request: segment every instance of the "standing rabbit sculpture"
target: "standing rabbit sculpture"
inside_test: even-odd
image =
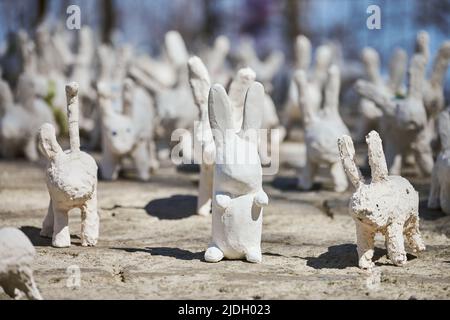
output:
[[[69,211],[75,208],[81,209],[81,238],[82,246],[95,246],[99,236],[99,217],[97,209],[97,166],[95,160],[87,153],[80,151],[79,127],[78,83],[66,84],[67,110],[69,124],[70,150],[63,151],[56,139],[55,128],[50,124],[44,124],[39,131],[39,146],[43,154],[49,161],[46,172],[47,187],[51,198],[47,214],[43,222],[41,236],[52,237],[52,246],[57,247],[69,247],[71,243],[68,223]]]
[[[381,124],[383,137],[385,137],[385,145],[388,169],[390,174],[399,175],[402,167],[402,157],[409,154],[413,153],[421,171],[425,176],[431,173],[433,165],[433,161],[431,147],[429,143],[423,143],[428,140],[422,137],[428,134],[427,129],[427,114],[424,106],[422,94],[425,74],[425,59],[423,55],[419,54],[415,54],[412,59],[409,70],[409,84],[407,97],[403,99],[394,99],[388,94],[375,85],[359,79],[355,86],[357,92],[362,96],[376,103],[379,108],[383,111],[383,115]]]
[[[450,107],[440,113],[438,120],[438,128],[442,149],[437,158],[433,168],[431,184],[431,188],[428,200],[428,207],[435,209],[441,208],[443,212],[450,215]]]
[[[369,269],[375,265],[372,261],[374,251],[374,239],[376,232],[384,235],[389,258],[396,265],[402,266],[407,262],[407,258],[404,243],[405,237],[411,249],[416,252],[426,250],[419,229],[419,218],[418,214],[419,198],[418,193],[406,179],[400,176],[389,176],[380,137],[376,131],[371,131],[366,137],[368,148],[369,164],[371,168],[371,178],[370,183],[365,183],[364,179],[355,163],[355,151],[352,139],[347,134],[338,139],[338,145],[341,159],[347,175],[356,190],[350,200],[350,210],[356,225],[357,247],[360,268]]]
[[[214,159],[215,155],[215,147],[208,116],[208,96],[211,85],[209,75],[207,69],[199,57],[193,57],[188,60],[189,76],[189,80],[195,103],[199,107],[200,120],[195,123],[194,128],[194,143],[201,145],[201,154],[194,156],[200,164],[200,169],[199,188],[197,206],[197,214],[205,216],[209,215],[211,210],[211,202],[213,182]]]
[[[348,182],[343,169],[339,157],[339,153],[336,144],[336,139],[343,134],[349,134],[349,130],[340,117],[338,107],[339,103],[340,75],[338,67],[333,65],[329,68],[328,75],[328,81],[326,85],[324,97],[324,107],[317,111],[313,106],[306,75],[305,70],[298,70],[295,76],[295,80],[298,86],[299,100],[299,105],[302,111],[305,130],[306,158],[306,164],[301,173],[298,180],[298,187],[304,190],[308,190],[312,188],[317,171],[320,165],[324,165],[328,167],[333,181],[333,187],[335,191],[342,192],[346,190],[348,186]]]
[[[254,82],[246,92],[244,108],[236,107],[230,100],[224,88],[217,84],[210,89],[208,102],[209,106],[209,120],[215,138],[216,154],[214,173],[212,211],[212,240],[205,254],[205,261],[210,262],[218,262],[224,258],[231,259],[245,259],[250,262],[260,263],[262,259],[260,244],[261,240],[263,207],[268,205],[268,197],[262,188],[262,168],[258,153],[257,131],[261,125],[261,108],[260,104],[264,102],[264,88],[260,83]]]

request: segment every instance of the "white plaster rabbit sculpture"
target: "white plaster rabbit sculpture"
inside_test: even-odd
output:
[[[30,241],[23,232],[15,228],[8,227],[0,229],[0,285],[8,296],[14,299],[18,299],[22,298],[24,294],[29,300],[42,300],[42,297],[37,287],[33,276],[33,272],[31,266],[35,256],[35,249]]]
[[[338,139],[339,152],[346,173],[356,190],[350,200],[350,211],[356,225],[357,247],[360,268],[369,269],[375,265],[372,261],[374,251],[374,239],[376,232],[384,235],[389,258],[396,265],[402,266],[408,261],[404,245],[405,238],[412,250],[416,252],[426,250],[419,229],[419,218],[418,214],[419,200],[418,193],[410,183],[403,177],[389,175],[380,137],[376,131],[371,131],[366,137],[368,148],[369,163],[371,168],[371,179],[369,184],[365,182],[355,162],[355,151],[352,140],[349,136],[345,135]]]
[[[270,93],[272,89],[272,81],[274,77],[281,67],[284,61],[284,55],[281,51],[277,50],[270,53],[270,54],[266,59],[262,60],[259,58],[254,48],[254,43],[252,39],[245,36],[242,40],[238,49],[238,55],[239,65],[242,67],[248,67],[254,70],[257,76],[258,81],[261,81],[266,88],[265,91]]]
[[[101,113],[102,131],[102,156],[99,164],[100,168],[101,177],[106,180],[117,180],[124,158],[128,157],[132,159],[139,179],[146,182],[150,177],[150,171],[157,168],[159,164],[156,158],[156,152],[153,138],[154,128],[154,113],[153,102],[150,96],[141,88],[135,85],[132,80],[127,79],[123,86],[123,104],[121,112],[114,110],[111,101],[111,93],[108,86],[102,83],[98,83],[98,96]]]
[[[260,244],[262,228],[262,208],[268,204],[268,197],[262,188],[262,170],[258,152],[257,132],[261,124],[260,104],[264,101],[264,87],[256,81],[250,87],[246,93],[244,108],[236,107],[222,86],[217,84],[211,88],[208,99],[210,124],[214,134],[216,149],[216,161],[214,171],[212,221],[212,240],[205,254],[205,261],[210,262],[217,262],[223,259],[245,259],[250,262],[259,263],[262,259]]]
[[[328,75],[328,81],[326,85],[324,97],[324,107],[320,110],[315,110],[312,103],[306,74],[304,70],[298,70],[295,75],[295,80],[298,87],[299,101],[299,105],[302,111],[304,123],[306,151],[306,164],[301,173],[298,180],[298,187],[304,190],[308,190],[312,188],[317,171],[320,165],[324,165],[328,167],[333,181],[333,187],[335,191],[342,192],[346,190],[348,186],[348,182],[339,157],[339,153],[336,144],[336,139],[344,134],[349,134],[349,131],[339,115],[339,105],[340,73],[337,65],[333,65],[329,68]]]
[[[202,146],[200,154],[194,154],[196,161],[201,164],[200,168],[199,196],[198,200],[197,213],[201,215],[209,215],[211,208],[211,201],[213,182],[213,175],[215,155],[215,146],[209,121],[208,108],[208,97],[211,86],[208,71],[199,57],[191,57],[188,62],[190,83],[194,99],[199,109],[200,115],[200,121],[197,121],[194,130],[194,137],[195,143]],[[236,76],[230,85],[229,92],[230,100],[235,110],[241,110],[235,114],[237,122],[242,122],[242,111],[244,108],[245,97],[248,89],[254,83],[255,77],[255,73],[249,68],[244,68],[239,70]]]
[[[425,70],[425,60],[423,56],[419,54],[415,54],[412,59],[409,69],[409,83],[408,92],[406,98],[400,99],[394,99],[383,90],[372,83],[362,80],[358,80],[355,86],[356,91],[362,96],[375,102],[383,112],[383,116],[381,120],[382,134],[384,138],[388,166],[390,174],[400,175],[402,164],[402,157],[408,154],[413,153],[421,171],[424,174],[430,174],[433,166],[433,161],[431,147],[429,143],[422,143],[427,140],[421,137],[428,134],[426,130],[427,122],[427,115],[423,102],[422,87],[424,82]]]
[[[95,246],[99,236],[99,215],[97,209],[97,166],[94,159],[87,153],[80,151],[79,127],[78,83],[71,83],[66,85],[67,107],[69,126],[70,150],[63,151],[56,139],[55,130],[51,124],[44,124],[39,131],[39,145],[42,152],[49,161],[46,173],[47,186],[51,198],[47,214],[42,224],[41,236],[52,237],[52,246],[57,247],[69,247],[71,243],[68,224],[69,212],[75,208],[81,209],[81,238],[82,246]]]
[[[444,41],[434,59],[432,72],[429,78],[425,80],[423,87],[423,97],[424,105],[427,111],[429,118],[434,120],[440,112],[444,109],[445,105],[444,90],[445,77],[450,61],[450,40]]]
[[[200,164],[200,171],[199,186],[197,206],[197,214],[205,216],[209,215],[211,210],[211,203],[213,183],[213,178],[215,151],[215,147],[210,125],[208,111],[208,99],[209,91],[211,86],[208,72],[205,66],[199,57],[194,56],[188,60],[189,76],[189,80],[191,87],[193,96],[200,113],[200,120],[195,123],[194,132],[194,145],[201,145],[200,154],[195,154],[196,161]]]
[[[227,67],[226,63],[226,59],[230,49],[230,42],[228,37],[222,35],[216,38],[212,47],[205,49],[204,55],[204,60],[208,70],[214,83],[218,83],[224,86],[227,86],[231,79],[231,70]]]
[[[0,79],[0,130],[1,152],[4,157],[11,158],[23,153],[28,160],[33,161],[38,160],[39,156],[37,146],[37,133],[39,128],[43,123],[48,122],[54,124],[53,114],[44,101],[36,96],[34,87],[35,83],[32,78],[26,77],[22,74],[19,78],[21,93],[20,99],[22,103],[16,104],[13,99],[13,95],[8,84]]]
[[[313,68],[310,70],[312,51],[311,43],[307,37],[302,35],[296,37],[295,48],[295,52],[296,62],[295,66],[296,70],[303,70],[307,76],[307,87],[309,98],[311,108],[313,112],[320,110],[323,102],[323,91],[327,77],[327,73],[332,61],[332,51],[330,46],[326,45],[321,45],[316,49],[315,60]],[[283,121],[288,136],[296,120],[297,121],[301,121],[303,117],[301,113],[301,109],[298,104],[299,99],[299,95],[295,81],[295,74],[290,83],[288,93],[288,99],[283,111]]]
[[[449,107],[441,112],[438,119],[438,130],[441,142],[442,149],[437,158],[433,168],[430,193],[428,200],[428,208],[438,209],[441,208],[446,214],[450,215],[450,107]]]
[[[403,49],[397,48],[392,55],[389,65],[389,76],[388,81],[384,81],[380,73],[380,59],[378,53],[374,48],[367,47],[362,50],[361,58],[365,67],[367,80],[377,86],[387,94],[393,97],[401,93],[404,78],[407,65],[407,54]],[[362,141],[367,133],[372,129],[377,129],[383,113],[376,105],[373,101],[362,97],[359,104],[359,111],[362,116],[358,121],[357,128],[357,140]]]

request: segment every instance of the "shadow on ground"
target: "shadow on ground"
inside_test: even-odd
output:
[[[320,183],[314,183],[314,184],[311,190],[302,190],[298,188],[297,184],[298,180],[297,177],[292,177],[278,176],[273,179],[272,184],[273,187],[282,191],[290,191],[305,192],[316,191],[321,190],[322,186]]]
[[[316,257],[305,257],[301,259],[307,260],[307,266],[317,269],[345,269],[349,267],[358,267],[358,261],[357,248],[355,244],[341,244],[343,245],[330,246],[326,252]],[[382,262],[378,260],[387,255],[387,250],[375,247],[372,261],[378,266],[389,265],[393,266],[393,264],[388,260]],[[407,253],[408,262],[417,258],[417,257],[411,254]]]
[[[198,252],[191,252],[191,251],[178,248],[164,247],[157,247],[135,248],[121,248],[115,247],[110,249],[120,250],[131,253],[137,252],[141,252],[148,253],[154,256],[162,256],[175,258],[179,260],[198,260],[203,261],[204,251]]]
[[[197,197],[192,195],[174,195],[169,198],[165,198],[157,199],[150,201],[145,207],[146,212],[150,215],[162,219],[174,220],[175,219],[184,219],[196,214]]]
[[[39,228],[32,226],[23,226],[19,228],[29,239],[33,245],[34,246],[52,246],[52,240],[51,238],[47,238],[40,236],[40,234],[41,228]],[[80,237],[75,235],[71,235],[71,239],[80,239]],[[71,243],[76,245],[78,245],[75,243]]]

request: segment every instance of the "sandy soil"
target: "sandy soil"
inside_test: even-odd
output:
[[[265,299],[450,299],[450,217],[439,211],[426,210],[425,205],[429,187],[426,180],[410,179],[421,194],[421,228],[428,249],[419,256],[408,255],[409,261],[405,267],[396,267],[389,263],[382,239],[377,237],[376,263],[377,267],[372,275],[357,268],[354,224],[347,211],[347,202],[350,192],[338,194],[320,189],[310,192],[295,191],[295,169],[284,169],[275,177],[266,177],[264,187],[270,198],[270,204],[264,213],[263,242],[263,263],[258,265],[239,261],[224,261],[217,264],[209,264],[203,261],[203,254],[210,237],[210,219],[194,215],[198,175],[194,172],[181,172],[170,166],[165,166],[147,184],[124,179],[116,182],[99,182],[98,193],[101,216],[101,238],[96,248],[81,248],[79,239],[80,217],[76,212],[69,217],[73,245],[66,249],[52,248],[49,240],[39,237],[40,226],[47,209],[49,198],[44,180],[43,166],[19,161],[10,162],[0,161],[0,226],[16,226],[26,233],[36,247],[35,278],[45,299],[210,299],[214,298]],[[66,287],[69,276],[67,268],[74,265],[81,269],[81,286],[77,288]],[[8,299],[0,288],[0,299]],[[322,182],[326,185],[327,177]]]

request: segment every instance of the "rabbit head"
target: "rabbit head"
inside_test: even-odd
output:
[[[136,139],[136,133],[134,129],[133,121],[131,115],[132,109],[125,104],[121,113],[114,110],[111,103],[111,96],[110,91],[107,85],[103,83],[99,83],[97,86],[98,92],[98,102],[101,110],[102,130],[102,134],[103,142],[107,148],[117,155],[123,155],[129,153],[135,145]],[[124,84],[124,98],[129,98],[128,88],[127,84]]]
[[[254,82],[248,89],[245,98],[242,124],[240,130],[236,133],[236,122],[233,116],[236,106],[232,104],[224,88],[220,85],[216,84],[210,89],[208,102],[209,104],[209,117],[211,126],[215,140],[216,150],[216,165],[215,184],[218,189],[233,194],[244,194],[257,191],[261,188],[262,180],[262,170],[258,152],[258,135],[257,130],[261,128],[262,114],[262,104],[265,99],[264,87],[258,82]]]
[[[403,100],[397,100],[396,105],[396,118],[399,125],[407,131],[420,131],[427,125],[427,114],[423,102],[422,96],[425,74],[425,66],[426,62],[424,57],[422,55],[416,54],[412,59],[409,71],[409,85],[408,96]]]

